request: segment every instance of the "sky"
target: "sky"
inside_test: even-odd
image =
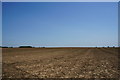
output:
[[[0,45],[2,45],[2,2],[0,2]]]
[[[3,2],[29,2],[27,1],[32,2],[119,2],[119,0],[0,0]]]
[[[118,3],[116,2],[3,2],[2,5],[2,41],[3,39],[2,45],[5,46],[17,46],[26,45],[37,46],[64,47],[71,47],[75,46],[76,47],[81,46],[79,47],[99,46],[117,46],[118,44]]]

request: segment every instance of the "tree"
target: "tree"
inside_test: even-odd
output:
[[[19,48],[32,48],[32,46],[19,46]]]

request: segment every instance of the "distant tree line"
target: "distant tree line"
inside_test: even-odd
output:
[[[104,47],[104,45],[102,48],[117,48],[114,46],[112,47],[108,46]],[[95,48],[100,48],[100,47],[95,46],[97,47]],[[120,47],[120,46],[119,45],[119,47]]]
[[[1,48],[47,48],[45,47],[37,47],[29,46],[25,46],[13,47],[1,46],[0,47]],[[94,48],[116,48],[115,46],[111,47],[109,46],[103,47],[105,46],[101,47],[97,47],[97,46]],[[120,46],[119,45],[119,47],[120,47]]]
[[[19,48],[34,48],[31,46],[19,46]]]
[[[1,48],[13,48],[13,47],[1,46],[0,47]]]
[[[0,48],[46,48],[44,47],[37,47],[29,46],[25,46],[13,47],[4,46],[0,46]]]

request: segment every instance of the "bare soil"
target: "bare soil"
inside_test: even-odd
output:
[[[3,72],[2,74],[3,78],[118,78],[119,74],[118,67],[118,49],[116,48],[43,48],[45,49],[39,48],[5,48],[4,47],[2,56],[3,60],[2,65],[3,65],[2,70],[3,68]]]

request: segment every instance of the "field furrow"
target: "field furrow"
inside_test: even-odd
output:
[[[25,51],[24,51],[25,49],[22,50],[18,49],[19,50],[11,49],[12,50],[7,49],[3,50],[3,78],[117,78],[119,74],[118,71],[118,58],[117,54],[118,54],[116,49],[112,49],[111,51],[107,49],[89,48],[76,48],[54,49],[49,49],[45,48],[47,49],[28,49]]]

